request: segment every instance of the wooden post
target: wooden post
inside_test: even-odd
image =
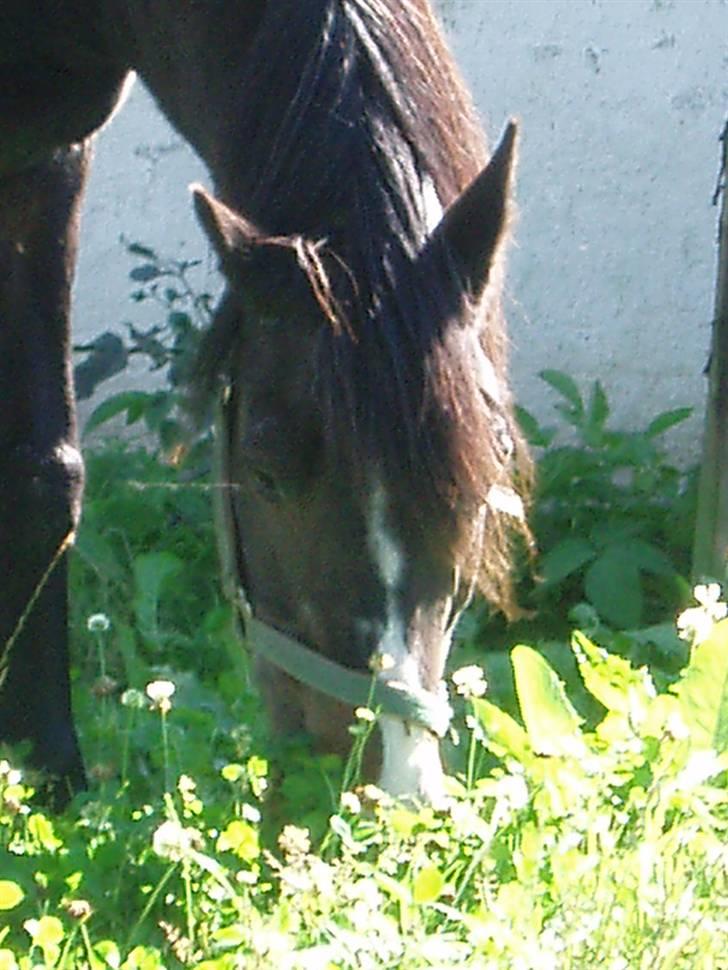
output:
[[[693,555],[693,579],[699,581],[708,578],[720,580],[725,584],[728,579],[728,202],[726,198],[728,174],[728,119],[721,134],[722,160],[714,202],[721,207],[718,236],[718,265],[711,347],[708,369],[708,392]]]

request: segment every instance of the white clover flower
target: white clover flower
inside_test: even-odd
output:
[[[359,814],[361,811],[361,802],[358,796],[354,792],[349,791],[341,793],[340,802],[342,809],[352,814]]]
[[[381,673],[393,669],[395,666],[395,661],[394,657],[387,653],[381,652],[376,652],[371,658],[369,662],[370,669],[376,673]]]
[[[22,772],[18,769],[13,768],[7,760],[0,760],[0,781],[11,787],[18,785],[22,782]]]
[[[310,832],[307,828],[300,827],[290,824],[284,826],[282,831],[278,838],[278,844],[288,863],[295,861],[299,861],[310,852],[311,847]]]
[[[158,827],[152,837],[152,849],[159,857],[179,862],[194,846],[196,833],[192,830],[184,827],[177,821],[167,820]]]
[[[678,790],[690,791],[701,785],[720,772],[725,769],[725,759],[721,758],[713,749],[692,752],[686,765],[679,773],[676,779],[676,786]]]
[[[376,803],[374,804],[391,801],[391,797],[379,787],[371,783],[364,784],[362,791],[362,795],[367,802]]]
[[[100,612],[89,616],[87,620],[87,630],[92,633],[104,633],[108,631],[111,625],[109,617],[105,614]]]
[[[371,723],[375,722],[376,718],[375,713],[370,709],[364,706],[356,708],[354,713],[356,718],[361,721]]]
[[[176,689],[174,683],[168,680],[157,680],[147,684],[145,690],[147,696],[151,701],[154,708],[164,714],[169,712],[171,708],[171,699],[174,694]]]
[[[256,807],[247,803],[243,803],[241,807],[241,815],[244,820],[252,824],[256,824],[260,822],[261,818],[261,813]]]
[[[528,788],[524,779],[518,775],[505,775],[498,783],[498,791],[500,796],[509,803],[512,808],[517,810],[523,808],[528,804],[529,798]]]
[[[696,585],[693,596],[699,605],[685,610],[678,616],[677,623],[678,632],[681,638],[692,641],[695,645],[701,643],[710,636],[714,624],[725,618],[728,614],[728,605],[720,599],[722,591],[718,583]]]
[[[694,596],[697,602],[711,612],[715,620],[723,619],[728,611],[728,608],[724,602],[721,602],[721,596],[722,592],[720,584],[716,583],[698,584],[694,589]]]
[[[467,699],[481,697],[487,692],[487,685],[482,668],[477,665],[469,665],[461,668],[453,673],[451,678],[457,693]]]

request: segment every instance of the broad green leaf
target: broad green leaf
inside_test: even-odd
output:
[[[585,590],[589,600],[605,621],[621,629],[638,626],[642,615],[643,601],[639,569],[630,557],[622,555],[620,545],[606,550],[590,565],[585,576]]]
[[[178,557],[166,551],[142,554],[134,560],[133,567],[136,593],[134,599],[134,611],[142,632],[149,633],[156,630],[158,606],[162,587],[166,580],[181,570],[182,564]]]
[[[678,697],[682,717],[690,732],[690,740],[695,747],[712,749],[721,754],[728,749],[728,620],[724,620],[714,626],[711,636],[695,647],[688,665],[678,682],[671,688]]]
[[[389,828],[398,836],[403,839],[410,838],[416,827],[421,821],[419,814],[403,806],[397,806],[387,814],[386,819]]]
[[[148,393],[140,391],[125,391],[107,398],[96,408],[89,417],[84,427],[84,436],[118,415],[127,413],[127,424],[131,424],[141,418],[150,396]]]
[[[519,645],[514,648],[511,654],[520,709],[529,739],[536,753],[544,755],[578,756],[586,750],[579,726],[582,720],[567,698],[562,682],[544,659],[530,647]]]
[[[233,925],[221,927],[212,933],[212,938],[219,947],[223,949],[236,949],[244,946],[249,937],[250,933],[248,928],[239,923]]]
[[[125,580],[126,574],[115,553],[112,546],[105,537],[93,528],[88,527],[80,530],[74,546],[75,552],[93,569],[105,580],[121,583]]]
[[[543,581],[540,588],[543,589],[560,582],[577,571],[595,557],[595,549],[589,541],[582,538],[575,537],[564,539],[551,548],[542,558],[539,565],[539,571]]]
[[[18,970],[19,966],[11,950],[4,948],[0,948],[0,970]]]
[[[232,820],[218,837],[216,844],[217,851],[231,851],[239,858],[245,862],[253,862],[260,856],[260,848],[258,834],[255,828],[250,824],[241,820]]]
[[[624,659],[614,654],[609,653],[596,645],[580,632],[576,631],[573,636],[571,643],[585,687],[609,711],[624,715],[633,723],[642,723],[655,696],[655,690],[647,669],[637,671]]]
[[[692,415],[693,409],[689,407],[683,407],[667,411],[657,416],[648,426],[645,432],[647,437],[653,438],[665,432],[678,424],[683,422]]]
[[[49,852],[54,852],[63,846],[63,842],[56,837],[54,826],[51,820],[42,813],[37,812],[30,815],[27,825],[29,834],[33,837],[42,848]]]
[[[64,937],[63,923],[56,917],[45,915],[37,919],[29,919],[24,922],[23,927],[31,938],[33,945],[38,946],[42,949],[46,962],[54,964],[60,953],[60,945]]]
[[[426,904],[434,902],[441,894],[445,886],[445,878],[438,868],[432,865],[422,867],[415,877],[413,883],[413,899],[416,904]]]
[[[480,698],[475,698],[471,701],[473,710],[485,733],[485,746],[498,757],[512,756],[522,763],[528,760],[532,754],[532,750],[528,735],[520,725],[508,714],[487,700]]]
[[[110,967],[113,970],[119,970],[121,963],[121,956],[117,944],[110,940],[103,940],[93,946],[93,954],[98,957],[102,965]]]
[[[129,273],[129,278],[134,281],[143,283],[148,282],[157,278],[161,275],[160,269],[155,265],[151,263],[146,263],[133,268]]]
[[[166,970],[167,966],[162,960],[160,952],[155,948],[138,945],[132,950],[122,966],[121,970]]]
[[[633,538],[624,542],[620,549],[620,554],[634,563],[640,570],[658,575],[673,575],[675,571],[673,566],[668,557],[654,544],[638,538]]]
[[[23,899],[25,895],[20,886],[15,882],[8,880],[0,880],[0,911],[9,910],[17,906]]]

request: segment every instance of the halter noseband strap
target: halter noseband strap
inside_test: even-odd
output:
[[[352,707],[369,706],[381,713],[427,729],[440,738],[446,735],[452,716],[445,685],[442,680],[437,691],[416,688],[394,680],[384,681],[375,675],[353,670],[328,659],[289,635],[256,617],[244,586],[246,581],[244,552],[235,506],[234,487],[231,483],[228,440],[231,427],[227,412],[230,402],[228,397],[221,403],[215,436],[216,466],[218,487],[214,489],[218,538],[225,587],[235,606],[237,616],[245,638],[255,652],[296,680]]]

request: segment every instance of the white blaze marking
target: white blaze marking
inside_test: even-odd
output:
[[[425,222],[428,233],[431,234],[438,226],[444,213],[442,205],[432,180],[429,176],[424,176],[422,180],[422,193],[424,205],[425,218]]]
[[[404,570],[404,557],[400,544],[387,525],[387,496],[381,484],[377,483],[372,491],[368,521],[368,543],[385,591],[386,614],[385,625],[375,651],[392,659],[394,665],[377,675],[383,680],[400,682],[412,687],[422,687],[417,664],[407,648],[405,624],[399,608],[398,595]],[[383,717],[380,722],[383,744],[383,763],[380,781],[380,786],[394,796],[415,796],[433,804],[442,800],[443,773],[437,738],[423,728],[407,724],[397,718]]]

